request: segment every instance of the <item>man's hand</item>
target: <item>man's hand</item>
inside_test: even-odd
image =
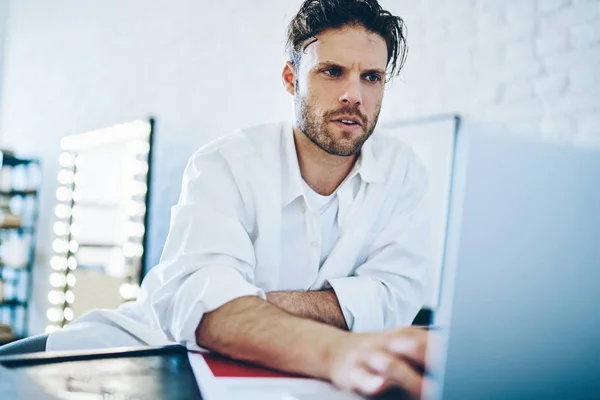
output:
[[[424,376],[425,370],[426,344],[432,332],[419,328],[402,328],[389,331],[370,333],[350,334],[335,347],[330,366],[330,380],[341,389],[356,391],[364,395],[375,395],[383,392],[393,386],[398,386],[406,391],[411,397],[420,398],[423,386],[433,384]]]
[[[256,297],[250,296],[236,299],[204,315],[196,331],[197,344],[201,347],[215,351],[235,359],[251,362],[275,369],[331,381],[341,389],[354,390],[366,395],[378,394],[393,386],[398,386],[417,398],[421,392],[424,380],[425,349],[430,332],[422,328],[406,328],[370,333],[353,333],[341,330],[326,324],[293,315]]]

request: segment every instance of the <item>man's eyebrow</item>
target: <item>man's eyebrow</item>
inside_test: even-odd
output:
[[[346,69],[345,67],[337,63],[329,61],[325,61],[317,64],[313,69],[334,68]],[[386,76],[386,69],[372,68],[362,72],[364,73],[362,74],[378,74],[382,76]]]
[[[386,70],[382,69],[374,68],[375,69],[370,69],[364,72],[366,74],[378,74],[384,76],[386,75]]]
[[[338,64],[334,62],[328,61],[318,63],[315,67],[315,69],[330,68],[334,67],[337,68],[344,68],[343,66]]]

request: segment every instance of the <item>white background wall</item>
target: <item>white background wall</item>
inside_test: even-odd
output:
[[[285,26],[301,2],[297,0],[223,0],[216,2],[201,0],[110,0],[81,2],[76,0],[10,0],[4,68],[0,145],[17,149],[20,153],[41,157],[45,167],[38,259],[32,326],[34,332],[43,329],[53,204],[60,137],[151,114],[158,118],[154,165],[154,196],[151,208],[151,259],[157,260],[168,226],[169,207],[177,200],[182,169],[194,150],[209,140],[243,126],[290,116],[291,102],[280,84]],[[468,117],[504,125],[514,131],[581,143],[600,143],[600,29],[600,0],[382,0],[383,6],[404,17],[408,26],[409,58],[402,78],[389,85],[381,119],[386,120],[444,112],[459,112]]]

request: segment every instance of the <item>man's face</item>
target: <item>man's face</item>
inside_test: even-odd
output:
[[[383,97],[386,76],[387,48],[385,41],[380,35],[368,31],[360,26],[347,26],[340,29],[330,29],[317,35],[317,40],[306,47],[295,75],[294,96],[296,124],[312,142],[329,154],[347,156],[358,154],[363,144],[372,134],[377,122]]]

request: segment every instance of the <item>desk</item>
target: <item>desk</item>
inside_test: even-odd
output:
[[[108,353],[103,351],[87,352],[63,352],[41,353],[24,356],[9,356],[0,359],[0,363],[10,373],[0,375],[0,389],[8,392],[0,392],[0,399],[91,399],[113,400],[202,399],[188,361],[186,348],[178,346],[168,346],[163,348],[133,349],[121,349]]]
[[[6,399],[93,399],[112,400],[203,399],[188,360],[188,351],[182,346],[167,346],[159,348],[128,348],[81,352],[50,352],[0,358],[0,399]],[[241,363],[212,354],[207,357],[207,363],[218,377],[239,377],[244,376],[263,377],[292,376]],[[377,399],[391,399],[400,400],[404,397],[397,392]]]

